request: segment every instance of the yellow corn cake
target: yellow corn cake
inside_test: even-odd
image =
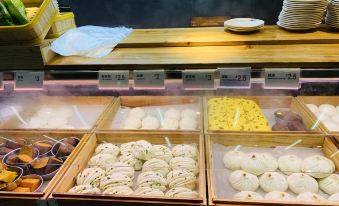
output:
[[[252,100],[245,99],[241,98],[219,97],[220,98],[212,98],[208,100],[208,128],[211,130],[241,131],[272,131],[268,123],[266,118],[263,114],[259,106]]]

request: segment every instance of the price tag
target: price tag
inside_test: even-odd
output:
[[[3,74],[4,73],[0,72],[0,89],[3,89],[4,88],[3,79]]]
[[[39,90],[43,89],[44,73],[45,72],[39,71],[18,71],[16,72],[15,73],[15,89],[18,90],[26,89],[31,90]]]
[[[134,70],[133,73],[134,83],[134,87],[137,89],[145,89],[149,88],[154,89],[161,89],[165,88],[165,71],[163,70]]]
[[[267,89],[299,89],[300,87],[300,81],[299,83],[300,75],[300,68],[266,68],[265,71],[265,84],[264,88]]]
[[[182,72],[183,88],[186,89],[214,89],[215,87],[214,80],[215,82],[215,70],[185,70]]]
[[[98,75],[99,85],[99,89],[129,89],[129,71],[127,70],[116,70],[112,71],[99,71]]]
[[[247,67],[243,68],[219,68],[220,76],[220,88],[250,88],[251,86],[251,69],[250,67]]]

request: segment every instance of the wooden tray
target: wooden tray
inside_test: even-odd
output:
[[[57,14],[57,8],[53,1],[54,0],[22,0],[26,8],[35,7],[39,7],[39,8],[34,18],[28,23],[24,25],[8,26],[0,26],[0,44],[8,43],[12,43],[16,44],[21,43],[29,43],[38,44],[42,42],[47,34],[47,33],[52,25],[54,19]]]
[[[331,104],[336,106],[339,105],[339,96],[301,96],[297,97],[298,102],[299,101],[303,108],[308,114],[309,115],[313,122],[317,122],[317,118],[315,114],[305,105],[308,104],[314,104],[318,106],[322,104]],[[326,126],[323,123],[319,122],[318,128],[319,126],[320,130],[327,134],[335,135],[339,135],[339,131],[332,131],[328,130]]]
[[[255,101],[261,109],[272,109],[277,108],[277,110],[280,108],[288,108],[292,111],[298,113],[301,117],[303,121],[304,126],[309,130],[307,131],[272,131],[268,132],[254,131],[247,132],[237,131],[215,130],[210,130],[208,127],[208,100],[215,97],[213,96],[204,97],[204,122],[205,134],[216,133],[240,133],[238,132],[245,133],[262,133],[285,134],[302,134],[306,133],[310,135],[316,135],[321,133],[321,130],[317,127],[312,130],[311,129],[315,122],[309,117],[308,113],[304,110],[302,106],[294,97],[288,96],[230,96],[230,97],[247,99]],[[219,96],[214,96],[217,97]]]
[[[42,129],[18,128],[22,124],[16,116],[11,117],[11,118],[4,122],[0,122],[0,129],[4,129],[19,130],[37,131],[38,130],[48,131],[52,130],[69,131],[83,131],[83,132],[92,130],[97,124],[97,121],[100,121],[109,106],[113,103],[114,99],[113,97],[105,96],[40,96],[30,100],[26,104],[27,106],[23,105],[24,109],[20,114],[26,121],[31,117],[37,112],[38,112],[41,107],[45,105],[51,106],[70,105],[68,106],[75,105],[101,105],[106,108],[100,113],[99,113],[97,118],[95,122],[87,129],[83,128],[67,129],[46,129],[40,128]]]
[[[87,134],[80,132],[73,132],[71,133],[67,132],[53,131],[49,132],[39,131],[13,131],[7,130],[9,131],[0,131],[0,135],[9,139],[16,138],[27,138],[32,141],[37,140],[47,140],[41,135],[47,135],[58,140],[68,137],[79,137],[80,141],[76,148],[73,151],[60,168],[56,174],[49,182],[45,188],[43,188],[41,192],[22,193],[18,193],[10,192],[0,191],[0,202],[6,205],[27,205],[29,206],[34,205],[38,205],[39,201],[47,201],[47,198],[50,194],[52,190],[59,181],[63,176],[64,172],[66,171],[69,166],[73,156],[74,156],[80,151],[81,145],[85,143],[89,137]]]
[[[212,170],[213,166],[212,159],[212,145],[216,143],[221,144],[227,146],[234,146],[239,145],[251,147],[255,146],[259,147],[263,147],[286,146],[300,139],[304,140],[297,147],[310,147],[308,148],[317,147],[321,147],[323,152],[326,157],[329,157],[337,151],[338,147],[336,146],[332,137],[327,137],[323,135],[315,136],[310,136],[306,134],[295,135],[291,135],[277,134],[276,135],[270,134],[258,134],[254,136],[250,135],[236,134],[223,135],[225,134],[212,134],[206,136],[206,156],[207,162],[206,164],[208,169],[207,172],[209,192],[209,205],[237,205],[235,206],[244,205],[297,205],[338,205],[334,203],[324,203],[318,204],[295,202],[291,203],[285,202],[263,201],[243,201],[231,199],[225,199],[216,197],[214,189],[215,187],[213,174]],[[332,159],[336,166],[336,170],[339,171],[339,154],[330,159]]]
[[[114,105],[111,107],[109,109],[100,123],[99,122],[98,131],[113,131],[111,130],[122,132],[127,132],[125,131],[134,132],[146,132],[144,131],[151,132],[163,132],[176,133],[180,132],[185,133],[197,132],[199,133],[203,131],[203,115],[202,99],[197,96],[121,96],[116,100]],[[201,114],[198,117],[198,129],[194,131],[169,130],[135,130],[113,129],[110,127],[115,118],[117,113],[121,106],[130,107],[136,107],[155,106],[178,105],[181,104],[198,104],[199,109]]]
[[[46,38],[51,39],[60,37],[63,34],[67,31],[71,29],[76,28],[76,26],[73,12],[63,12],[65,13],[61,13],[57,16],[55,18],[53,22],[53,24],[46,37]]]
[[[83,144],[81,150],[76,157],[73,157],[72,164],[54,189],[50,198],[56,200],[59,206],[66,206],[70,205],[74,206],[95,205],[103,205],[107,206],[112,205],[149,205],[153,204],[170,205],[206,205],[205,163],[204,148],[204,143],[202,135],[198,134],[170,134],[166,133],[160,134],[151,134],[146,132],[140,133],[119,133],[116,132],[112,133],[95,133],[90,136],[87,143]],[[74,186],[75,179],[79,172],[83,170],[86,167],[89,160],[93,154],[98,142],[104,141],[119,144],[129,142],[129,141],[146,140],[153,144],[166,144],[164,137],[170,138],[172,144],[193,143],[198,144],[199,154],[199,160],[200,168],[198,181],[198,186],[199,198],[194,199],[180,198],[151,197],[129,196],[104,195],[72,194],[66,193],[70,188]]]

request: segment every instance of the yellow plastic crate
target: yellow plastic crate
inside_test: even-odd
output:
[[[34,7],[39,7],[39,8],[34,16],[30,21],[30,22],[24,25],[12,26],[0,26],[0,44],[16,43],[23,43],[38,44],[43,41],[52,25],[54,19],[58,12],[57,6],[53,2],[53,0],[23,0],[23,2],[28,9]]]
[[[63,34],[67,31],[71,29],[76,28],[76,26],[74,16],[75,15],[71,12],[64,12],[66,13],[62,13],[55,18],[52,26],[47,35],[47,38],[57,38]]]

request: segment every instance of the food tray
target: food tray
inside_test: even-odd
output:
[[[317,117],[306,105],[307,104],[314,104],[318,106],[322,104],[326,104],[339,105],[339,97],[337,96],[298,96],[297,99],[299,101],[303,108],[307,113],[309,115],[313,122],[317,122],[318,118]],[[327,134],[335,135],[339,135],[339,131],[330,131],[323,123],[319,122],[318,128],[319,126],[320,130]]]
[[[335,205],[335,203],[320,203],[288,202],[270,201],[266,200],[254,201],[245,201],[233,199],[232,196],[235,191],[228,182],[225,172],[230,173],[229,169],[225,169],[222,160],[224,151],[227,151],[241,144],[240,150],[247,152],[264,152],[271,153],[273,156],[287,154],[294,154],[302,158],[303,158],[309,155],[318,154],[323,155],[329,158],[333,154],[338,150],[333,138],[320,135],[321,136],[311,136],[303,134],[296,136],[287,135],[259,134],[254,136],[242,134],[221,135],[215,134],[211,134],[206,137],[206,152],[208,173],[209,197],[210,197],[209,202],[212,205]],[[303,141],[287,152],[284,148],[299,140]],[[339,168],[339,156],[337,155],[330,159],[335,163],[337,172]],[[256,192],[260,193],[259,188]],[[320,192],[321,196],[324,193]],[[288,190],[287,192],[291,194]]]
[[[37,96],[39,97],[27,98],[24,100],[25,104],[21,103],[20,107],[16,107],[20,115],[24,121],[30,125],[31,118],[37,115],[39,111],[43,108],[53,108],[53,112],[57,108],[67,108],[68,111],[70,111],[72,115],[67,119],[69,125],[74,126],[71,128],[65,126],[49,128],[36,126],[28,126],[21,122],[9,106],[4,113],[10,113],[4,121],[0,122],[0,129],[28,130],[54,130],[77,131],[88,131],[94,128],[96,124],[102,117],[109,105],[113,103],[114,98],[107,96],[108,97],[100,96]],[[41,121],[52,122],[42,118]],[[74,109],[73,105],[76,105],[76,109]],[[40,119],[37,121],[40,122]]]
[[[199,134],[169,134],[165,133],[151,134],[146,132],[140,133],[119,133],[116,132],[112,133],[95,133],[90,136],[88,140],[83,146],[77,156],[72,159],[72,164],[54,189],[50,198],[56,200],[59,206],[70,205],[76,206],[85,205],[145,205],[155,204],[170,205],[206,205],[205,162],[203,136]],[[199,155],[198,159],[200,165],[197,186],[199,197],[194,199],[182,198],[155,197],[133,196],[105,195],[75,194],[66,193],[70,188],[74,186],[76,177],[87,165],[90,158],[91,158],[98,143],[105,141],[117,144],[125,143],[131,141],[146,140],[153,144],[162,144],[166,145],[167,142],[164,137],[168,137],[172,145],[179,144],[196,144],[199,151]]]
[[[63,34],[67,31],[71,29],[76,28],[76,26],[73,12],[63,12],[65,13],[60,13],[60,15],[56,16],[54,20],[53,24],[47,35],[47,38],[50,39],[57,38]]]
[[[113,106],[111,106],[100,123],[99,122],[98,131],[121,131],[119,132],[130,131],[136,132],[143,131],[153,132],[155,131],[162,132],[166,131],[167,132],[197,132],[199,133],[203,131],[202,98],[195,96],[120,96],[115,102]],[[143,129],[135,130],[124,130],[121,125],[125,116],[122,109],[127,107],[132,108],[136,107],[140,107],[145,108],[146,113],[155,116],[159,120],[166,110],[172,107],[179,110],[189,108],[196,110],[198,114],[198,129],[190,131],[180,130],[141,130]],[[160,110],[155,109],[160,107]]]
[[[47,33],[52,25],[54,19],[57,14],[57,8],[53,1],[54,0],[23,0],[23,2],[27,8],[34,7],[40,7],[34,18],[28,23],[24,25],[12,26],[0,26],[0,44],[9,43],[16,43],[14,44],[23,43],[38,44],[42,42],[47,34]]]
[[[255,101],[260,108],[267,120],[271,128],[276,122],[274,112],[280,109],[286,110],[290,110],[295,113],[299,114],[303,121],[304,125],[308,131],[252,131],[246,132],[249,133],[263,133],[286,134],[301,134],[306,133],[310,135],[322,133],[320,129],[316,126],[312,131],[311,129],[314,124],[314,120],[312,120],[299,102],[294,97],[288,96],[227,96],[233,98],[242,98],[251,100]],[[208,100],[212,98],[217,98],[222,96],[208,96],[204,98],[204,126],[205,134],[212,133],[246,133],[245,131],[238,131],[216,130],[210,130],[208,126]]]
[[[80,139],[80,141],[71,154],[66,160],[52,179],[44,182],[41,188],[37,192],[23,193],[18,193],[12,192],[0,191],[0,202],[6,202],[6,205],[37,205],[37,200],[46,200],[48,196],[54,187],[59,181],[63,174],[67,169],[70,164],[72,157],[78,153],[80,149],[80,145],[87,140],[88,136],[87,134],[80,132],[71,132],[73,133],[65,132],[52,131],[48,132],[38,131],[31,132],[33,131],[1,131],[0,136],[5,137],[9,139],[18,138],[26,138],[31,141],[47,140],[41,135],[46,135],[55,139],[55,140],[59,140],[68,137],[76,137]],[[4,141],[2,138],[0,141]]]

